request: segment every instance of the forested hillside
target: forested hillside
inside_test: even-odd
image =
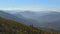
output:
[[[25,25],[14,21],[3,18],[0,17],[0,34],[60,34],[59,32],[52,32],[44,31],[35,27],[31,26],[33,25],[29,26]]]

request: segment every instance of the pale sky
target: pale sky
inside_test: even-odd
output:
[[[34,11],[39,10],[37,11],[42,10],[44,11],[45,10],[51,10],[52,12],[52,10],[56,11],[60,11],[60,0],[0,0],[0,10],[36,10]]]

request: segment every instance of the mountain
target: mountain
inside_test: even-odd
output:
[[[29,11],[25,11],[23,12],[18,12],[14,14],[17,14],[15,15],[20,14],[26,18],[35,19],[39,17],[39,16],[46,15],[48,13],[46,12],[37,12]]]
[[[16,15],[20,15],[19,14],[25,17],[26,18],[31,18],[38,17],[44,15],[45,15],[50,12],[46,11],[43,11],[39,12],[27,11],[4,11],[6,12],[11,14],[11,13]]]
[[[45,12],[44,11],[43,12],[41,11],[42,12],[24,11],[24,12],[17,12],[11,15],[13,15],[17,17],[20,19],[21,16],[23,16],[24,17],[24,19],[21,18],[21,21],[20,22],[24,20],[24,24],[28,24],[29,25],[33,24],[34,26],[43,28],[43,29],[54,29],[60,31],[60,25],[59,24],[60,24],[60,12],[55,12],[55,11],[45,11]],[[20,16],[20,15],[22,15]],[[11,14],[11,13],[10,13]]]
[[[8,12],[0,11],[0,17],[2,17],[8,19],[13,20],[17,22],[20,22],[24,24],[29,25],[33,24],[34,22],[37,23],[35,22],[37,21],[28,19],[24,18],[22,15],[18,15],[20,16],[19,18],[17,14],[17,16],[16,16],[12,14],[6,13]],[[34,25],[36,25],[35,23]],[[32,21],[33,21],[33,22],[32,23]]]
[[[20,17],[19,15],[22,15],[24,18],[26,18],[26,19],[32,19],[38,21],[39,23],[43,23],[47,21],[52,22],[53,20],[56,20],[57,18],[58,17],[59,20],[59,15],[60,15],[60,13],[58,12],[51,11],[51,12],[50,11],[45,11],[45,12],[44,11],[41,11],[42,12],[24,11],[24,12],[18,12],[13,15]],[[56,17],[56,16],[58,16]],[[53,19],[53,18],[55,18]],[[55,15],[55,16],[54,15]],[[49,19],[49,20],[48,19]]]
[[[18,20],[21,18],[18,18],[15,16],[5,12],[1,11],[0,12],[0,17],[2,17],[8,19],[14,20],[18,22],[21,21],[23,20],[21,19],[22,20]]]
[[[55,30],[59,30],[60,31],[60,12],[55,12],[55,11],[43,11],[43,12],[41,11],[42,12],[24,11],[24,12],[17,12],[17,13],[15,13],[16,14],[15,16],[17,16],[18,15],[19,18],[19,15],[21,15],[24,16],[24,18],[26,18],[26,19],[31,19],[31,20],[34,20],[32,21],[34,25],[34,21],[36,21],[36,24],[38,24],[38,26],[43,28],[48,28],[48,29],[55,29]],[[18,14],[20,14],[18,15]]]

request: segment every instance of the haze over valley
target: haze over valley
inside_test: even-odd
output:
[[[52,11],[42,11],[38,12],[30,11],[22,11],[24,12],[20,11],[16,12],[18,11],[9,11],[11,12],[7,11],[0,11],[0,17],[1,17],[12,20],[17,22],[21,22],[22,24],[31,25],[33,24],[34,27],[40,27],[44,29],[45,28],[46,30],[46,28],[50,29],[54,29],[58,31],[60,31],[60,22],[59,24],[60,20],[60,12]]]

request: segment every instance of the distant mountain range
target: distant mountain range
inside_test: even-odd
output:
[[[60,32],[60,12],[50,11],[45,11],[37,12],[29,11],[25,11],[21,12],[23,11],[19,12],[20,11],[16,12],[18,11],[12,11],[10,12],[6,11],[4,12],[0,11],[0,17],[2,17],[10,19],[18,22],[22,22],[24,24],[32,25],[33,24],[35,26],[44,28],[51,29],[59,30]],[[12,14],[12,12],[13,12],[13,13]]]
[[[3,11],[0,11],[0,17],[8,19],[13,20],[17,22],[20,22],[27,25],[30,25],[34,23],[35,25],[36,21],[34,20],[24,18],[22,15],[19,15],[20,17],[13,15]],[[32,21],[33,21],[33,22],[32,23]]]

